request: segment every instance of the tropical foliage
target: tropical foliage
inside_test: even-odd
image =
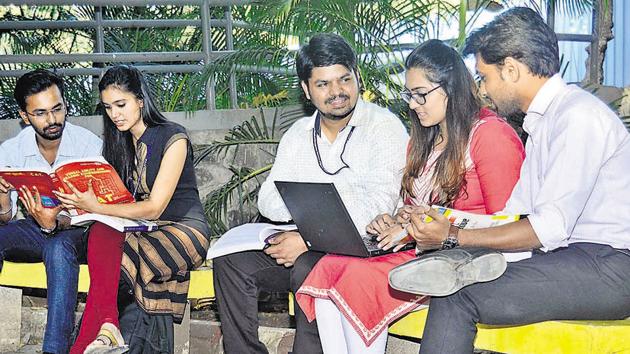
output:
[[[485,8],[511,5],[517,1],[418,0],[414,1],[394,0],[265,0],[242,6],[231,6],[229,15],[240,25],[234,27],[230,37],[225,28],[213,27],[211,33],[212,48],[216,51],[225,51],[233,44],[234,51],[213,62],[203,74],[185,74],[171,73],[150,75],[150,82],[165,111],[199,110],[205,108],[206,82],[212,78],[216,85],[216,108],[228,108],[230,104],[230,85],[235,83],[240,107],[277,106],[305,103],[293,69],[296,48],[317,32],[335,32],[347,39],[359,54],[359,71],[366,97],[397,112],[404,112],[405,108],[396,97],[400,88],[403,56],[418,43],[426,39],[438,37],[445,23],[455,23],[459,28],[452,43],[460,45],[481,11]],[[202,35],[200,27],[173,27],[169,28],[108,28],[104,34],[105,52],[202,51]],[[227,228],[236,208],[238,221],[247,221],[252,213],[260,177],[271,165],[246,168],[228,164],[233,175],[226,184],[210,194],[206,200],[209,221],[217,234]],[[16,30],[0,31],[0,54],[89,53],[93,51],[96,33],[93,29],[67,28],[58,30]],[[270,122],[262,115],[233,128],[224,140],[197,148],[197,163],[205,158],[219,159],[236,154],[240,146],[264,145],[268,148],[277,144],[277,132],[283,130],[298,114],[275,115]],[[85,5],[68,6],[14,6],[0,9],[0,21],[28,20],[89,20],[95,17],[94,7]],[[139,7],[120,6],[103,8],[103,19],[200,19],[200,9],[196,6],[160,6]],[[93,85],[95,78],[88,76],[71,77],[67,93],[71,114],[92,114],[96,106]],[[3,78],[0,84],[0,119],[16,115],[11,96],[14,80]],[[551,0],[559,11],[578,13],[593,6],[591,0],[555,1]],[[1,70],[27,69],[43,65],[12,64],[0,63]],[[211,8],[211,17],[216,19],[226,18],[226,8]],[[56,67],[100,67],[98,63],[56,64]],[[520,1],[539,8],[539,0]],[[173,64],[204,64],[192,62],[173,62]]]
[[[272,160],[275,148],[279,142],[278,131],[280,121],[286,123],[295,120],[303,114],[302,109],[298,107],[293,109],[275,110],[270,122],[261,108],[260,114],[231,129],[223,140],[215,142],[207,146],[200,146],[195,153],[195,164],[200,163],[210,155],[217,160],[231,159],[227,162],[229,170],[233,173],[231,179],[209,194],[204,202],[204,206],[213,234],[218,235],[222,234],[231,226],[251,221],[257,216],[256,202],[258,190],[262,182],[261,176],[272,168],[270,163],[255,167],[242,166],[235,162],[241,148],[253,148],[260,154],[270,154],[268,160]]]
[[[45,54],[68,53],[91,53],[95,50],[96,30],[89,28],[65,28],[61,29],[11,30],[0,32],[0,54]],[[138,52],[199,51],[201,46],[199,28],[175,27],[171,28],[107,28],[104,34],[104,52]],[[165,111],[174,111],[202,109],[204,93],[199,91],[199,87],[203,88],[199,75],[168,73],[160,75],[151,75],[150,82]],[[30,21],[37,20],[56,21],[60,20],[75,21],[79,20],[86,21],[95,19],[95,10],[93,6],[81,5],[71,6],[14,6],[6,7],[3,14],[0,10],[0,21]],[[120,20],[133,19],[188,19],[198,17],[198,10],[185,6],[128,7],[103,7],[103,18]],[[81,76],[66,76],[67,88],[66,95],[71,115],[89,115],[95,113],[96,99],[94,84],[96,77]],[[39,67],[58,69],[69,68],[102,67],[102,63],[79,63],[31,64],[14,64],[0,63],[0,69],[5,70],[31,69]],[[14,78],[2,78],[0,93],[5,102],[9,101],[15,82]],[[15,116],[15,110],[3,111],[0,115],[0,119]]]
[[[386,1],[376,0],[370,1],[350,0],[346,1],[270,0],[248,9],[240,15],[247,22],[256,23],[261,31],[254,33],[256,46],[242,48],[237,52],[222,59],[213,66],[210,75],[220,75],[239,65],[260,68],[284,68],[288,71],[293,66],[293,52],[286,47],[291,40],[303,43],[314,33],[325,32],[336,32],[348,40],[359,54],[359,72],[365,92],[364,96],[399,113],[404,118],[404,108],[400,100],[395,99],[401,87],[400,77],[404,54],[418,43],[439,36],[440,22],[462,19],[458,22],[458,38],[453,38],[453,44],[460,45],[480,13],[489,6],[509,5],[509,1],[478,1],[470,8],[467,1]],[[257,169],[235,170],[232,180],[209,196],[206,203],[209,219],[218,231],[227,226],[229,202],[238,198],[238,205],[241,209],[244,204],[250,206],[254,203],[258,184],[244,193],[240,193],[241,183],[245,182],[251,188],[257,174],[266,172],[272,165],[268,165]],[[278,81],[270,75],[265,75],[282,85],[289,93],[285,102],[293,103],[302,95],[296,82],[285,76],[286,82]],[[591,5],[588,1],[574,1],[572,5],[565,2],[556,2],[557,9],[579,14]],[[230,134],[224,142],[217,142],[208,147],[205,151],[230,144],[228,148],[240,146],[236,137]],[[265,136],[250,135],[241,141],[245,144]],[[253,121],[235,128],[236,132],[251,126]],[[265,124],[263,116],[257,126]],[[472,14],[466,15],[466,10],[472,10]]]
[[[345,37],[359,54],[359,72],[366,95],[382,104],[392,105],[391,97],[400,90],[400,83],[395,75],[402,71],[402,51],[413,47],[413,43],[427,37],[427,23],[435,10],[435,5],[430,6],[421,2],[389,1],[286,1],[272,0],[253,6],[241,14],[242,18],[249,23],[256,23],[260,31],[253,32],[255,46],[247,47],[218,61],[207,74],[218,78],[236,65],[259,68],[291,70],[294,64],[294,53],[289,46],[304,42],[316,32],[335,32]],[[229,218],[229,201],[239,201],[232,204],[241,208],[254,205],[260,184],[257,178],[272,166],[267,165],[256,169],[234,169],[233,177],[228,183],[207,197],[206,203],[208,219],[218,233],[229,226],[225,220]],[[235,128],[224,141],[214,143],[201,152],[210,154],[210,150],[221,147],[234,148],[268,136],[265,130],[249,128],[264,126],[264,116]],[[302,94],[294,75],[276,75],[268,73],[260,76],[270,80],[251,81],[251,87],[271,81],[279,85],[280,92],[287,92],[285,103],[299,103]],[[281,116],[279,123],[274,116],[273,127],[277,124],[286,127],[291,120]],[[235,136],[244,131],[261,134],[247,135],[243,140]],[[245,192],[238,190],[244,185],[250,188]],[[455,7],[447,3],[448,8],[455,12]],[[261,85],[256,90],[269,90]],[[249,76],[245,72],[238,76]]]

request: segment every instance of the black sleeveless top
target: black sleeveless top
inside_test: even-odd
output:
[[[136,169],[133,173],[136,200],[146,200],[149,196],[158,173],[165,152],[176,140],[186,139],[188,148],[183,170],[171,199],[166,208],[158,219],[162,221],[171,221],[180,223],[194,228],[205,235],[211,235],[199,196],[196,178],[193,163],[193,156],[191,143],[184,127],[174,122],[167,123],[147,128],[136,144]]]

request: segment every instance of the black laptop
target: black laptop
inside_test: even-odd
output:
[[[358,231],[353,222],[340,196],[333,183],[315,183],[275,181],[276,186],[298,229],[309,249],[322,252],[362,257],[371,257],[391,253],[392,249],[384,250],[378,248],[378,242],[372,239],[372,235],[366,235],[364,231]],[[411,243],[403,249],[408,249],[414,247]]]

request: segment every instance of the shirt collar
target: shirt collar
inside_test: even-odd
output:
[[[35,156],[40,154],[37,144],[36,138],[36,134],[33,127],[29,125],[24,128],[25,139],[24,150],[23,149],[24,156]]]
[[[74,142],[70,136],[69,130],[73,129],[71,124],[66,121],[60,144],[58,151],[57,156],[65,156],[67,157],[76,155],[76,147],[73,147]]]
[[[354,127],[362,125],[366,123],[367,117],[366,111],[367,109],[367,104],[359,97],[351,118],[347,126],[354,126]],[[319,136],[321,131],[319,123],[319,118],[320,112],[316,110],[310,118],[305,126],[305,130],[309,131],[315,128],[317,133]]]
[[[543,116],[555,98],[567,85],[564,81],[559,74],[555,74],[545,82],[536,94],[529,106],[526,113],[529,114],[531,113],[539,116]]]
[[[523,127],[528,134],[531,134],[535,123],[544,116],[550,106],[555,99],[564,89],[567,85],[561,77],[560,74],[555,74],[544,83],[534,97],[527,110],[525,120],[524,118]]]
[[[60,145],[56,156],[61,156],[70,157],[76,155],[75,150],[76,147],[73,147],[73,140],[69,137],[70,133],[68,131],[72,129],[72,125],[66,121],[62,135]],[[26,142],[24,149],[24,156],[34,156],[41,155],[37,143],[36,133],[33,127],[30,125],[25,128],[26,130]]]

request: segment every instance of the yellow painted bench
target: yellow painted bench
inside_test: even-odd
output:
[[[625,353],[630,354],[630,319],[620,321],[549,321],[529,325],[505,327],[478,325],[478,332],[475,342],[475,348],[483,350],[513,354],[579,354],[583,353],[602,354],[621,354]],[[417,339],[421,339],[424,329],[428,308],[426,308],[406,315],[391,325],[388,332],[394,335]],[[292,294],[290,294],[289,309],[293,315],[293,307]]]
[[[9,286],[33,288],[46,289],[46,277],[44,263],[18,263],[5,261],[0,275],[0,286]],[[190,272],[191,276],[188,299],[209,298],[214,298],[212,270],[208,269],[203,269]],[[89,288],[89,275],[87,265],[81,265],[79,276],[79,292],[87,292]]]
[[[550,321],[527,325],[506,327],[478,325],[478,332],[475,343],[475,348],[513,354],[569,354],[592,353],[630,353],[630,320],[622,320],[620,321]],[[388,333],[406,337],[421,338],[424,328],[428,309],[424,309],[405,316],[390,326]]]
[[[34,288],[47,289],[45,268],[43,263],[17,263],[4,261],[0,277],[0,286],[8,286]],[[189,290],[189,299],[212,298],[215,296],[213,286],[212,269],[202,269],[191,272],[191,276]],[[190,312],[188,308],[185,313],[183,324],[175,325],[174,342],[174,351],[177,353],[188,353],[190,345]],[[80,268],[78,289],[80,293],[89,291],[89,275],[87,265],[81,265]],[[21,300],[17,300],[12,306],[18,307],[21,306]],[[13,338],[9,338],[8,340],[19,344],[19,335],[17,339]],[[18,323],[17,333],[19,334],[20,328]]]
[[[528,325],[507,327],[496,327],[480,325],[475,345],[478,349],[515,354],[559,354],[602,353],[630,354],[630,319],[621,321],[551,321]],[[4,262],[3,269],[0,275],[0,286],[13,286],[46,289],[45,269],[43,263],[22,263]],[[424,309],[407,315],[390,326],[389,334],[419,339],[422,335],[428,310]],[[214,298],[212,269],[203,269],[191,272],[189,299]],[[89,277],[86,265],[81,265],[79,280],[79,292],[87,292],[89,287]],[[288,301],[290,314],[294,313],[292,293]]]

